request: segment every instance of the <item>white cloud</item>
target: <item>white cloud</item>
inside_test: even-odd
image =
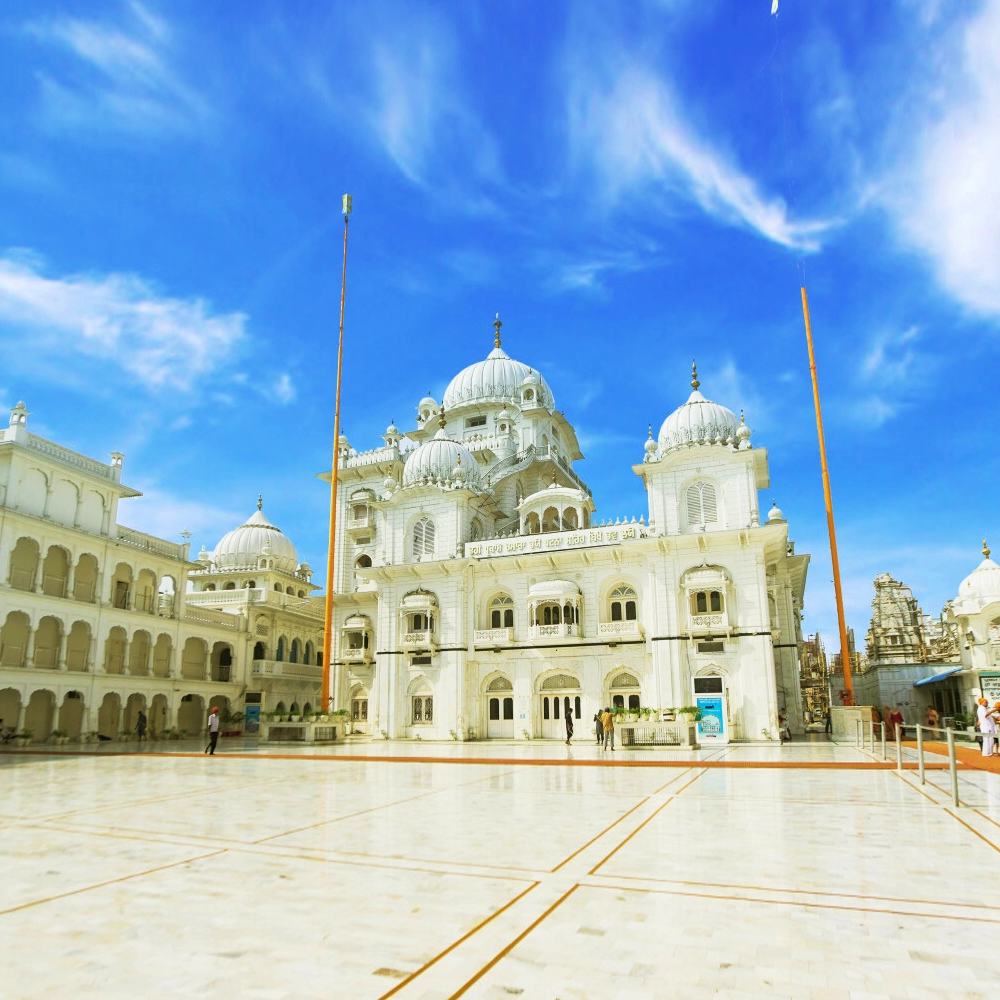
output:
[[[45,122],[58,127],[117,127],[136,132],[185,131],[209,117],[209,107],[203,96],[183,80],[171,64],[172,36],[168,24],[135,0],[125,5],[123,24],[115,20],[85,20],[64,16],[28,24],[26,30],[31,36],[72,53],[78,63],[58,78],[46,73],[39,74]],[[82,76],[73,70],[82,67],[90,71]]]
[[[190,390],[199,379],[223,365],[244,338],[245,316],[240,313],[215,314],[206,300],[170,298],[159,295],[146,280],[131,274],[80,275],[52,278],[44,275],[38,258],[10,253],[0,259],[0,338],[30,341],[37,361],[47,354],[46,363],[73,363],[74,357],[98,358],[112,363],[148,387]]]
[[[283,373],[276,382],[273,388],[273,394],[278,401],[284,404],[291,403],[296,397],[297,391],[289,373]]]
[[[692,201],[707,213],[725,223],[750,228],[767,239],[791,248],[809,250],[818,248],[821,235],[832,225],[830,221],[793,221],[783,200],[763,194],[756,183],[729,157],[696,132],[683,113],[682,104],[666,79],[631,57],[597,63],[580,55],[570,63],[568,103],[570,138],[575,158],[593,166],[601,179],[604,197],[610,204],[618,204],[625,194],[638,188]]]
[[[917,137],[914,147],[906,148],[881,187],[881,198],[893,213],[904,240],[929,258],[943,288],[974,312],[1000,317],[1000,0],[987,0],[976,17],[956,26],[957,37],[936,33],[931,68],[944,64],[932,77],[927,97],[907,103],[919,110],[919,117],[909,123],[908,133]],[[936,13],[939,5],[927,2],[928,17]]]
[[[179,533],[186,531],[192,534],[192,556],[204,544],[211,551],[215,544],[225,533],[246,520],[249,510],[238,512],[225,508],[173,495],[152,484],[130,483],[126,468],[124,479],[141,491],[143,496],[122,502],[118,516],[125,525],[180,544],[186,541]]]

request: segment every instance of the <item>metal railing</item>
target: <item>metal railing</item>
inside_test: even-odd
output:
[[[947,746],[952,803],[956,808],[961,806],[959,795],[957,764],[954,729],[902,723],[895,727],[896,771],[903,772],[902,753],[903,729],[912,729],[916,730],[917,758],[917,768],[921,785],[926,784],[924,732],[944,733]],[[886,761],[886,726],[884,722],[876,723],[872,720],[857,719],[856,724],[856,745],[863,751],[868,743],[874,756],[875,738],[874,731],[876,724],[880,730],[882,760]]]

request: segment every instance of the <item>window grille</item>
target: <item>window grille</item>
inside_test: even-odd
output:
[[[413,531],[413,558],[418,559],[424,556],[434,556],[435,528],[433,520],[429,518],[421,518],[415,523]]]
[[[709,524],[717,522],[717,503],[715,487],[712,483],[702,481],[691,485],[687,490],[686,498],[687,504],[687,519],[689,524],[696,525]]]

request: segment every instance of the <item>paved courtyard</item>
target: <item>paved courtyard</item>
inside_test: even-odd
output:
[[[665,997],[770,998],[974,998],[1000,995],[1000,916],[995,889],[1000,862],[1000,775],[962,768],[959,809],[951,806],[947,771],[929,770],[927,784],[853,747],[824,743],[737,747],[689,754],[619,751],[612,759],[581,741],[577,744],[357,744],[319,753],[270,753],[226,740],[214,759],[194,745],[159,744],[138,753],[113,745],[94,751],[0,753],[0,997],[357,998],[506,998],[634,1000]]]

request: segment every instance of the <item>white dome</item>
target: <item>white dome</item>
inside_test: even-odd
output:
[[[1000,602],[1000,566],[989,557],[989,550],[984,544],[984,559],[976,569],[959,584],[958,603],[972,602],[981,609],[993,603]]]
[[[685,403],[666,418],[660,429],[658,439],[659,450],[661,455],[678,448],[706,444],[736,444],[740,423],[732,411],[707,399],[695,388]]]
[[[480,476],[479,465],[472,453],[459,443],[448,438],[443,426],[432,439],[421,444],[407,456],[403,473],[403,487],[417,485],[427,478],[436,483],[439,478],[444,482],[453,481],[455,468],[460,463],[463,480],[466,486],[477,489],[480,484]]]
[[[528,593],[529,599],[557,598],[578,596],[581,589],[573,582],[562,580],[552,580],[537,583],[531,586]]]
[[[442,404],[445,410],[451,410],[463,405],[474,402],[504,403],[520,401],[520,385],[533,372],[528,366],[509,357],[500,347],[495,347],[484,360],[467,367],[452,379],[445,392]],[[551,391],[543,379],[537,376],[540,388],[538,402],[553,409],[554,403]]]
[[[212,560],[217,570],[255,570],[258,566],[258,558],[265,555],[271,560],[273,568],[291,574],[295,572],[298,564],[297,555],[294,545],[280,530],[269,522],[259,508],[247,522],[226,534],[215,547]]]

